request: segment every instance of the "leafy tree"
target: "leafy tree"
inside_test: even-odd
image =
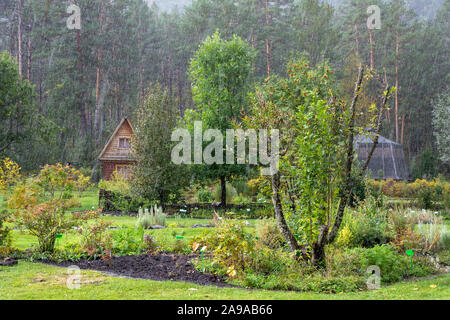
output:
[[[225,138],[227,129],[233,129],[233,123],[240,123],[242,114],[248,109],[249,80],[254,52],[241,38],[235,36],[230,40],[223,40],[217,32],[205,40],[192,59],[190,69],[190,78],[192,82],[192,94],[198,110],[199,117],[202,121],[203,129],[219,129],[223,136],[222,146],[226,145]],[[245,165],[220,164],[214,163],[212,164],[196,165],[194,169],[197,177],[208,180],[220,178],[221,184],[221,204],[226,205],[226,180],[233,175],[241,175],[245,173]],[[223,159],[225,159],[225,149],[223,149]]]
[[[171,154],[174,144],[171,140],[171,135],[177,124],[178,115],[176,106],[171,100],[167,91],[157,85],[149,89],[143,102],[136,112],[136,121],[134,126],[135,134],[132,140],[132,147],[133,153],[136,163],[133,167],[132,176],[132,190],[138,195],[150,200],[157,200],[162,204],[167,203],[171,196],[179,196],[181,189],[186,186],[189,173],[184,166],[179,165],[172,163]]]
[[[256,93],[251,114],[245,121],[246,125],[263,128],[282,128],[281,146],[280,172],[271,176],[272,196],[276,218],[281,232],[292,250],[300,252],[304,258],[310,259],[312,263],[319,266],[323,265],[325,245],[333,242],[339,230],[346,207],[349,203],[354,177],[352,177],[354,153],[353,144],[355,135],[368,125],[374,126],[373,120],[378,117],[369,117],[372,121],[368,123],[357,122],[357,102],[362,90],[363,68],[360,68],[351,102],[346,103],[335,98],[332,88],[332,70],[324,63],[311,67],[308,60],[292,61],[288,66],[288,78],[268,83]],[[380,109],[384,110],[386,99]],[[299,236],[294,239],[294,232]]]
[[[0,150],[0,155],[11,149],[12,145],[21,142],[33,132],[33,121],[35,118],[33,103],[33,88],[29,81],[22,78],[19,73],[17,64],[7,52],[3,52],[0,59]]]

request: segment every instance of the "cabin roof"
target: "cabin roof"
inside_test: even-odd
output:
[[[106,152],[111,149],[112,145],[112,144],[115,140],[115,138],[119,133],[122,127],[128,125],[131,130],[130,133],[132,135],[134,134],[134,130],[132,126],[130,121],[125,117],[121,121],[112,134],[108,140],[105,146],[101,152],[98,158],[100,160],[133,160],[131,156],[130,155],[130,150],[124,153],[116,153]]]

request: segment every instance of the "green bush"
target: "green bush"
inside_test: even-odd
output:
[[[144,247],[143,237],[144,233],[144,228],[138,228],[138,229],[127,226],[122,226],[112,234],[112,241],[113,245],[112,252],[117,255],[138,255],[143,251]]]
[[[12,239],[11,238],[11,230],[5,225],[4,224],[6,221],[7,216],[8,218],[8,213],[5,209],[5,211],[0,212],[0,247],[7,248],[11,246]]]
[[[339,246],[356,247],[361,247],[370,248],[376,245],[388,243],[390,240],[388,219],[385,212],[381,209],[368,208],[364,206],[357,212],[349,211],[345,216],[343,224],[336,240],[336,244]]]
[[[249,262],[246,271],[247,272],[263,275],[277,274],[279,275],[285,273],[289,268],[291,266],[295,264],[295,261],[290,253],[284,251],[279,249],[277,250],[271,249],[267,247],[258,247],[257,250],[251,252],[249,258]],[[297,267],[301,267],[298,264]]]
[[[207,189],[199,189],[196,194],[197,198],[199,202],[207,203],[211,203],[213,200],[213,196],[211,191]]]
[[[404,278],[407,272],[408,262],[406,255],[399,255],[391,246],[387,245],[376,245],[374,248],[360,250],[359,254],[361,255],[361,266],[363,273],[370,265],[375,265],[379,267],[381,272],[381,280],[388,283],[398,281]]]
[[[200,235],[195,237],[192,241],[193,248],[200,248],[206,245],[208,253],[212,254],[214,261],[215,261],[226,269],[229,276],[233,278],[245,270],[249,262],[249,257],[255,249],[255,244],[253,236],[249,233],[245,231],[245,223],[246,222],[226,219],[222,219],[214,231],[215,232],[205,232]]]

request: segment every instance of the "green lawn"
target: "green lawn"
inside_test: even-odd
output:
[[[181,228],[171,227],[166,229],[156,230],[146,230],[145,232],[156,236],[156,239],[164,239],[167,244],[175,243],[176,239],[174,235],[184,236],[185,241],[189,241],[195,236],[206,230],[211,230],[207,228],[192,228],[192,224],[206,224],[210,222],[210,220],[200,219],[183,219],[181,220],[173,218],[168,218],[165,223],[168,225],[175,223],[182,223],[186,228]],[[38,245],[37,238],[30,235],[26,232],[18,230],[12,230],[13,246],[22,249],[26,249],[34,247]],[[107,216],[103,216],[102,218],[112,223],[111,226],[119,228],[122,226],[127,226],[134,227],[137,220],[136,217],[123,216],[119,217]],[[59,246],[63,247],[65,244],[76,241],[81,237],[75,232],[63,234],[63,238],[59,240]]]
[[[145,280],[111,277],[95,271],[81,271],[81,289],[68,289],[66,285],[68,276],[67,269],[35,263],[20,261],[15,267],[0,267],[0,300],[15,299],[158,299],[180,300],[184,299],[188,300],[213,299],[221,300],[264,299],[270,300],[283,299],[295,300],[310,299],[320,300],[333,299],[356,299],[360,300],[369,299],[421,299],[450,299],[450,275],[442,275],[432,278],[414,282],[405,282],[385,287],[379,290],[344,294],[324,294],[241,289],[229,288],[221,288],[210,286],[202,286],[190,283],[165,281],[161,282]]]

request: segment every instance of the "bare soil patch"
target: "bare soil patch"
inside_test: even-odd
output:
[[[41,262],[57,266],[66,267],[73,265],[77,265],[80,269],[94,270],[114,275],[133,278],[156,280],[157,281],[181,281],[190,282],[202,285],[212,285],[222,287],[234,287],[226,282],[219,276],[212,274],[208,274],[198,271],[190,261],[197,256],[193,255],[161,254],[158,255],[120,256],[107,261],[101,260],[81,260],[77,262],[66,261],[58,263],[47,261],[41,261]]]

